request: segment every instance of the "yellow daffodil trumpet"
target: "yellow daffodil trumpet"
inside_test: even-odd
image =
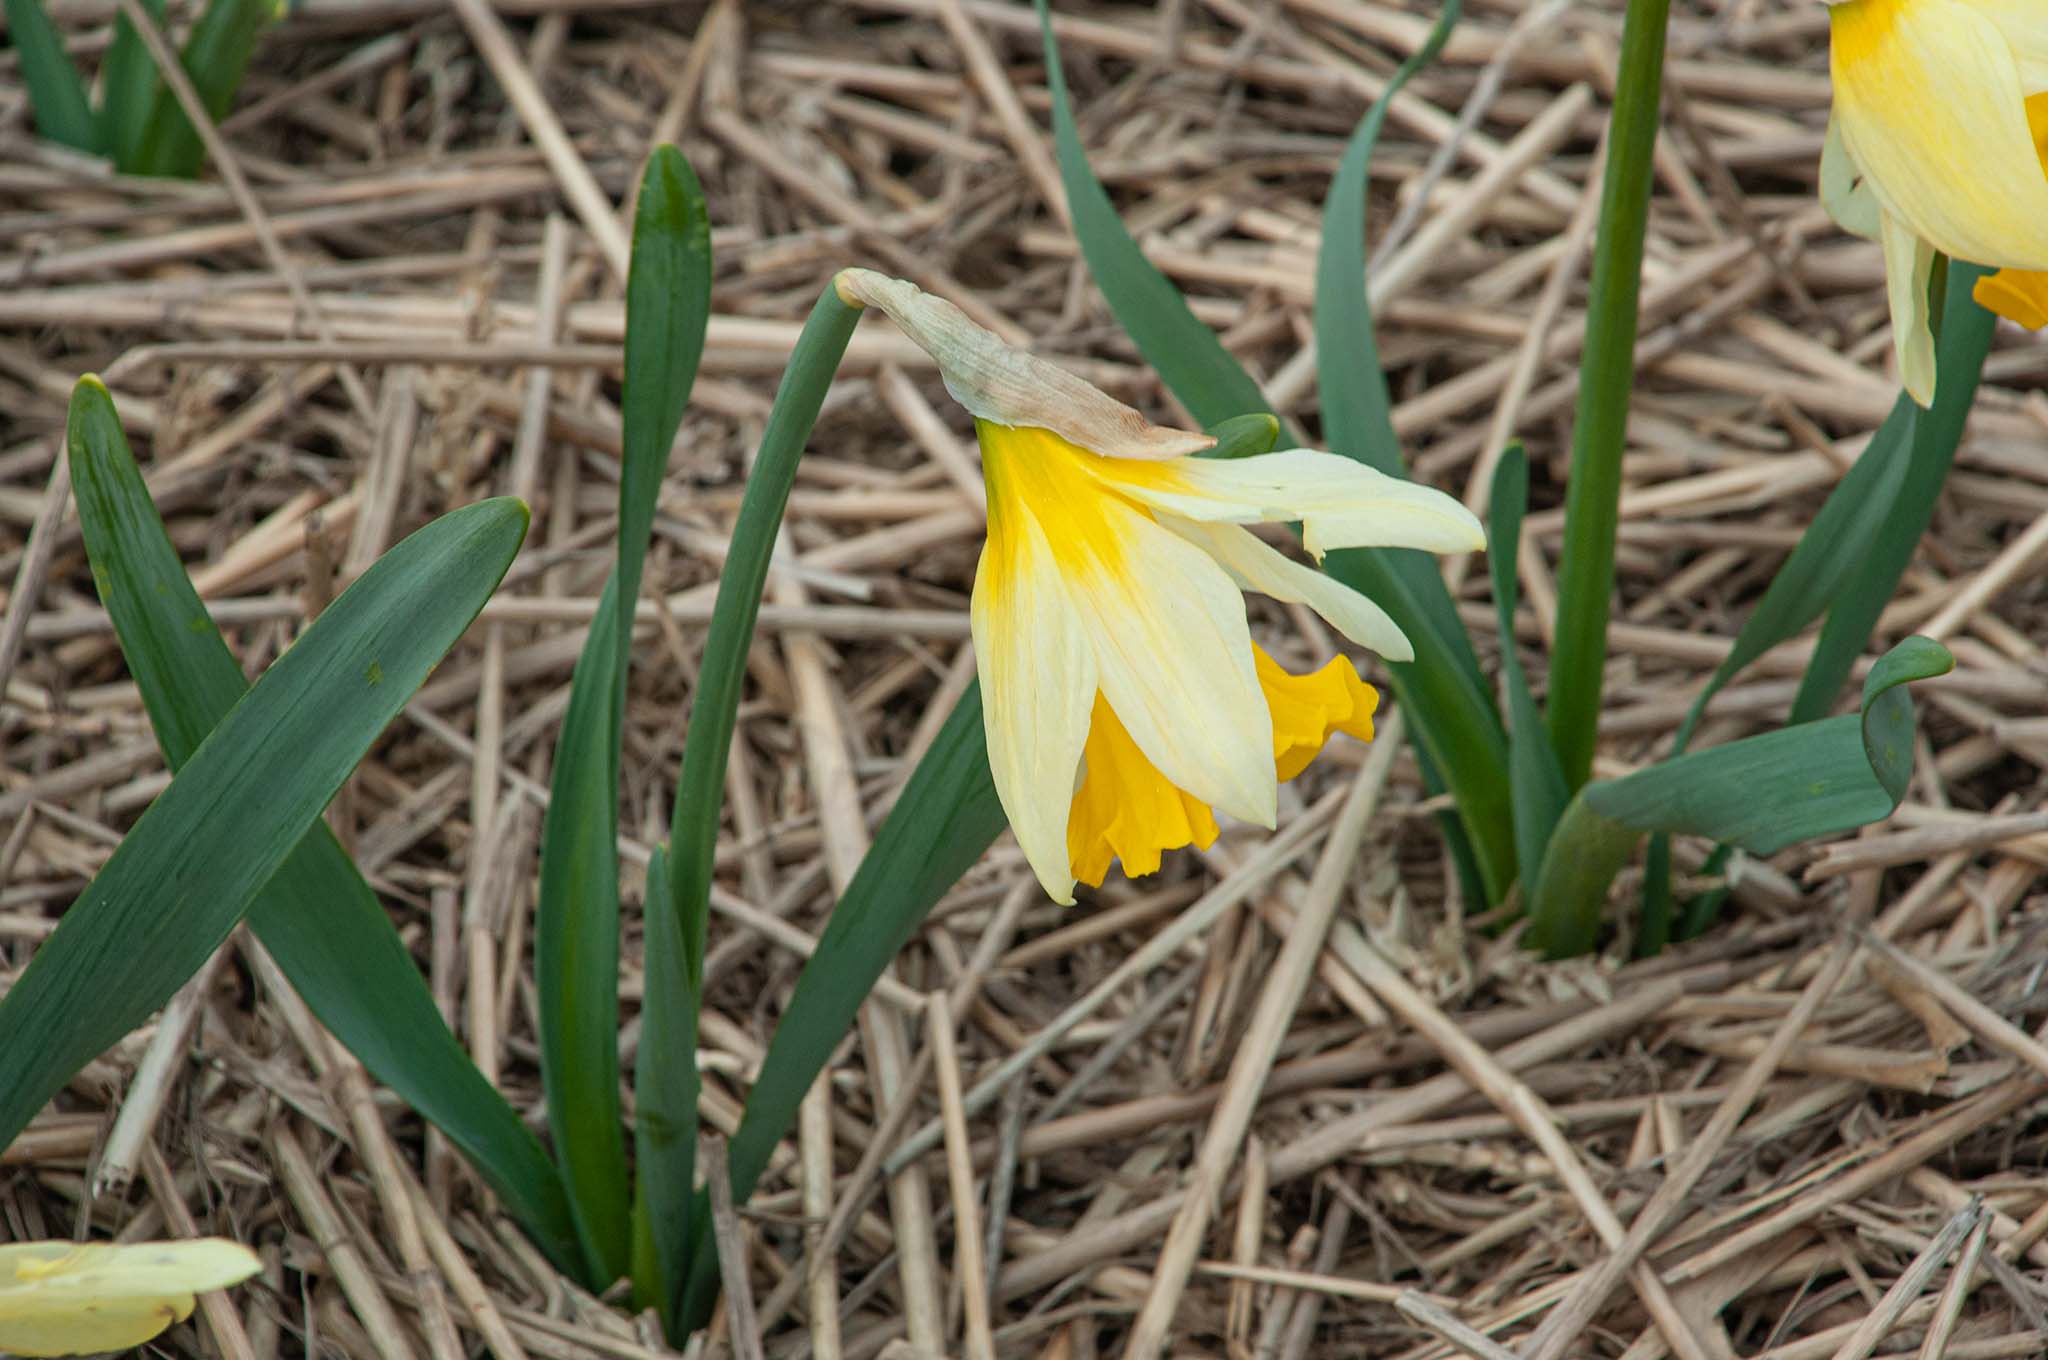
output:
[[[1027,860],[1053,899],[1071,904],[1077,880],[1099,886],[1114,858],[1132,875],[1155,871],[1164,849],[1211,844],[1218,831],[1212,808],[1269,827],[1276,821],[1277,782],[1301,772],[1336,730],[1369,740],[1377,695],[1341,656],[1307,676],[1288,673],[1250,639],[1243,590],[1310,607],[1350,640],[1396,661],[1413,658],[1407,638],[1376,604],[1263,542],[1246,524],[1299,521],[1309,553],[1369,545],[1461,553],[1485,546],[1479,521],[1456,500],[1341,457],[1298,449],[1233,460],[1190,458],[1213,443],[1207,436],[1162,427],[1047,361],[1011,348],[951,304],[899,280],[853,268],[835,280],[842,300],[883,310],[936,361],[948,390],[975,419],[988,491],[988,534],[973,588],[971,616],[993,782]]]
[[[261,1260],[244,1246],[222,1239],[125,1244],[42,1241],[0,1246],[0,1352],[40,1358],[122,1350],[140,1345],[192,1313],[196,1294],[237,1284],[261,1271]]]
[[[1883,247],[1895,345],[1904,386],[1923,407],[1932,401],[1935,379],[1927,287],[1935,251],[2002,271],[1980,282],[1972,295],[1985,307],[2033,328],[2048,320],[2048,157],[2048,6],[2037,0],[1843,0],[1830,5],[1832,108],[1820,173],[1822,201],[1843,229],[1878,241]]]

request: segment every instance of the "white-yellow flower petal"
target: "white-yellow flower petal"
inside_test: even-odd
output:
[[[849,305],[878,307],[935,360],[948,391],[975,419],[1013,427],[1040,427],[1054,431],[1074,444],[1117,459],[1163,459],[1211,448],[1215,440],[1207,436],[1152,424],[1136,411],[1047,360],[1012,347],[968,317],[958,306],[899,279],[858,268],[842,270],[835,280],[836,291]]]
[[[2012,47],[2019,66],[2023,90],[2029,96],[2048,89],[2048,8],[2038,0],[1969,0],[1973,8],[1995,26],[2001,35]]]
[[[1392,661],[1413,660],[1412,645],[1392,619],[1374,602],[1324,573],[1290,559],[1239,525],[1196,521],[1165,515],[1161,522],[1199,547],[1228,570],[1241,587],[1312,609],[1348,639]]]
[[[1276,785],[1271,744],[1271,718],[1256,676],[1243,596],[1225,571],[1202,551],[1142,513],[1105,495],[1097,506],[1120,551],[1114,560],[1069,561],[1067,581],[1093,645],[1101,691],[1141,751],[1171,782],[1201,801],[1248,821],[1272,827],[1276,816]]]
[[[259,1272],[262,1262],[244,1246],[220,1239],[199,1240],[132,1244],[39,1242],[0,1246],[0,1351],[27,1356],[59,1356],[128,1349],[139,1345],[192,1313],[196,1293],[227,1287]]]
[[[1996,21],[1971,0],[1853,0],[1830,8],[1834,110],[1845,146],[1886,211],[1936,248],[1954,257],[1990,265],[2048,270],[2048,181],[2028,125],[2019,55]]]
[[[1384,474],[1348,458],[1298,449],[1239,459],[1184,459],[1165,465],[1093,460],[1088,467],[1100,478],[1148,506],[1189,519],[1233,523],[1301,521],[1305,548],[1317,558],[1331,549],[1361,546],[1409,547],[1440,553],[1483,549],[1484,532],[1475,516],[1455,499],[1439,491]]]
[[[1932,270],[1933,248],[1888,212],[1880,217],[1880,240],[1885,256],[1885,271],[1895,350],[1900,366],[1901,384],[1922,408],[1932,403],[1936,380],[1936,361],[1929,320],[1928,287]]]
[[[1832,220],[1845,231],[1868,240],[1877,240],[1881,211],[1867,181],[1863,179],[1842,139],[1839,119],[1831,113],[1819,168],[1819,192],[1822,203]]]
[[[975,579],[971,616],[989,762],[995,786],[1026,858],[1051,898],[1071,905],[1075,880],[1068,858],[1067,823],[1097,687],[1094,657],[1063,581],[1058,561],[1037,521],[1023,506],[991,503],[990,530]]]

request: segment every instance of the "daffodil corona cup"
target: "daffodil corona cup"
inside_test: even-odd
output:
[[[1977,283],[1973,295],[1984,307],[2034,329],[2048,321],[2048,0],[1845,0],[1830,5],[1832,108],[1820,173],[1822,202],[1841,227],[1882,244],[1894,338],[1904,387],[1924,407],[1933,399],[1936,380],[1928,288],[1935,253],[2001,270]]]
[[[1009,346],[945,300],[873,271],[847,269],[835,281],[844,302],[881,309],[935,360],[949,392],[975,419],[988,493],[988,531],[971,598],[972,632],[983,697],[988,758],[996,790],[1027,860],[1053,899],[1071,904],[1077,881],[1099,886],[1114,859],[1132,876],[1157,870],[1163,850],[1213,842],[1218,811],[1271,828],[1276,818],[1277,783],[1304,770],[1335,731],[1370,740],[1377,695],[1343,656],[1306,675],[1289,673],[1252,641],[1242,592],[1250,590],[1313,609],[1349,640],[1398,662],[1413,659],[1409,641],[1379,605],[1268,545],[1244,525],[1299,522],[1309,554],[1365,545],[1454,553],[1484,548],[1481,524],[1458,500],[1339,456],[1300,448],[1231,460],[1195,457],[1214,443],[1208,436],[1157,425],[1058,366]]]

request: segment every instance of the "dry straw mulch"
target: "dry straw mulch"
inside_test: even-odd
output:
[[[1411,760],[1395,741],[1343,743],[1289,790],[1278,835],[1247,828],[1069,912],[1049,907],[1006,842],[951,894],[902,956],[738,1230],[758,1333],[721,1319],[706,1353],[1090,1357],[1171,1321],[1174,1354],[1251,1357],[1516,1355],[1579,1356],[2030,1356],[2048,1349],[2048,1050],[2040,1042],[2044,609],[2034,570],[2048,523],[2048,350],[2004,333],[1932,533],[1882,626],[1945,639],[1959,669],[1919,689],[1925,739],[1909,805],[1866,835],[1741,866],[1728,916],[1706,939],[1646,962],[1538,963],[1459,901]],[[17,969],[167,776],[96,599],[56,472],[64,398],[79,371],[107,373],[173,532],[252,673],[395,538],[447,507],[503,491],[533,500],[536,530],[514,577],[361,769],[332,812],[479,1063],[540,1122],[528,954],[537,821],[557,722],[614,534],[622,200],[652,142],[678,139],[706,181],[720,261],[705,369],[664,484],[629,707],[624,797],[628,878],[663,829],[709,600],[747,464],[788,345],[831,270],[855,261],[911,277],[1164,418],[1176,415],[1077,262],[1047,150],[1044,73],[1029,8],[986,0],[662,5],[591,0],[307,0],[266,39],[225,137],[249,187],[131,181],[32,139],[16,60],[0,51],[0,678],[0,984]],[[1894,399],[1878,249],[1834,232],[1813,197],[1828,94],[1823,7],[1802,0],[1680,5],[1657,168],[1602,767],[1653,759],[1773,569]],[[414,1115],[379,1095],[240,936],[162,1020],[93,1064],[0,1160],[0,1236],[227,1234],[260,1246],[271,1268],[159,1343],[175,1354],[640,1357],[666,1353],[649,1327],[557,1279]],[[704,1026],[707,1122],[729,1129],[799,962],[881,811],[971,670],[965,608],[982,522],[970,433],[921,355],[874,319],[862,325],[802,467],[736,741]],[[1617,7],[1478,0],[1441,61],[1396,102],[1374,176],[1375,296],[1401,431],[1419,477],[1469,494],[1511,431],[1535,457],[1537,504],[1521,547],[1529,653],[1549,623],[1597,146],[1618,33]],[[1342,141],[1429,16],[1375,0],[1167,0],[1152,11],[1062,7],[1061,38],[1094,163],[1150,252],[1290,414],[1315,429],[1309,298],[1319,208]],[[1778,722],[1805,651],[1776,650],[1715,703],[1702,745]],[[1255,601],[1261,636],[1295,663],[1331,650],[1316,620]],[[108,42],[107,0],[54,0],[81,57]],[[994,1076],[994,1097],[940,1141],[941,1098]],[[1462,606],[1491,653],[1485,574],[1462,563]],[[630,883],[624,987],[632,1016],[640,990],[638,881]],[[933,1151],[890,1177],[870,1154],[924,1131]],[[1287,949],[1294,922],[1334,915],[1323,947]]]

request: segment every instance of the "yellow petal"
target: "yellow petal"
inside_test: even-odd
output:
[[[979,425],[992,504],[1009,496],[1028,508],[1043,529],[1095,661],[1099,687],[1142,752],[1174,783],[1200,799],[1246,820],[1273,825],[1276,789],[1267,753],[1271,728],[1255,676],[1242,596],[1225,571],[1205,554],[1155,521],[1145,510],[1107,489],[1083,469],[1083,461],[1094,457],[1048,430],[992,426]]]
[[[1098,684],[1093,654],[1065,588],[1058,561],[1038,519],[1016,494],[1016,479],[994,470],[989,480],[989,530],[971,597],[971,618],[991,775],[1021,849],[1052,899],[1071,905],[1074,881],[1066,849],[1067,816]]]
[[[2029,129],[2019,55],[1994,21],[1968,0],[1850,0],[1829,8],[1834,111],[1844,144],[1881,203],[1908,230],[1953,257],[1990,265],[2048,270],[2048,180]]]
[[[1880,241],[1884,252],[1886,281],[1895,350],[1899,362],[1902,386],[1924,408],[1931,403],[1936,386],[1935,357],[1929,319],[1928,291],[1934,250],[1924,238],[1916,236],[1896,218],[1887,212],[1880,220]]]
[[[2037,330],[2048,324],[2048,272],[2004,269],[1995,274],[1980,278],[1973,287],[1973,297],[1980,305],[2031,330]]]
[[[1282,781],[1293,779],[1317,757],[1333,732],[1344,732],[1362,741],[1371,741],[1374,733],[1372,718],[1378,704],[1378,692],[1361,680],[1349,659],[1335,656],[1319,670],[1299,676],[1289,673],[1261,649],[1255,649],[1258,674],[1273,719],[1276,774]]]
[[[835,289],[849,306],[878,306],[933,358],[951,395],[978,420],[1004,426],[1046,428],[1081,446],[1118,458],[1139,459],[1167,458],[1210,448],[1215,440],[1205,435],[1155,425],[1082,379],[1037,356],[1014,348],[967,316],[958,306],[901,280],[864,269],[846,269],[835,278]]]
[[[1157,464],[1094,458],[1086,466],[1100,479],[1153,508],[1194,520],[1231,523],[1302,522],[1305,547],[1316,557],[1336,547],[1399,546],[1446,553],[1484,548],[1484,531],[1467,507],[1440,491],[1384,474],[1351,459],[1297,448],[1238,460],[1183,459]]]
[[[1144,756],[1106,701],[1097,698],[1087,739],[1084,778],[1072,801],[1066,841],[1074,875],[1080,881],[1099,887],[1113,861],[1120,861],[1127,876],[1138,877],[1158,871],[1163,851],[1189,846],[1208,848],[1219,832],[1210,807],[1178,787]],[[1273,763],[1279,780],[1292,779],[1309,765],[1335,731],[1371,741],[1378,694],[1360,680],[1348,659],[1337,657],[1315,672],[1299,676],[1289,673],[1255,644],[1253,648],[1258,679],[1273,718]]]
[[[1076,879],[1099,888],[1113,860],[1121,860],[1126,874],[1135,877],[1158,871],[1163,851],[1192,845],[1201,850],[1213,843],[1219,831],[1210,807],[1175,786],[1144,756],[1106,701],[1097,698],[1087,739],[1084,778],[1072,801],[1065,842]]]
[[[137,1346],[191,1314],[197,1293],[229,1286],[258,1273],[262,1262],[246,1248],[221,1238],[131,1244],[36,1242],[0,1247],[0,1351],[27,1356],[57,1356],[119,1350]]]

